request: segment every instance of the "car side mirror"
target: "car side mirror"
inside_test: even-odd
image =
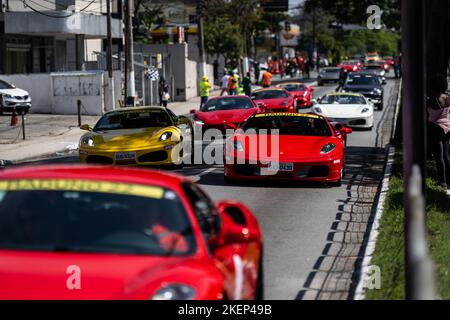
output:
[[[237,126],[233,123],[227,123],[225,126],[226,130],[227,129],[237,130]]]
[[[218,244],[221,245],[226,245],[238,243],[247,243],[261,240],[261,232],[257,221],[251,210],[241,203],[236,201],[218,201],[216,206],[221,217],[222,223],[221,229],[219,233]]]
[[[92,131],[92,126],[91,128],[88,124],[84,124],[80,126],[80,129],[83,130],[88,131]]]
[[[347,135],[352,133],[354,131],[351,128],[347,127],[343,127],[340,129],[339,130],[342,135]]]
[[[311,103],[314,105],[318,103],[319,102],[315,99],[314,99],[310,101],[312,102]]]
[[[196,109],[191,109],[190,112],[192,114],[196,113]]]

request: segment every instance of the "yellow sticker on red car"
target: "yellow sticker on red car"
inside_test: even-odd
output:
[[[125,183],[101,181],[97,181],[70,179],[19,179],[17,180],[4,180],[0,181],[0,190],[5,191],[23,191],[36,190],[45,191],[49,190],[56,191],[72,191],[89,192],[110,193],[126,195],[139,196],[160,199],[163,197],[164,189],[160,187]]]
[[[313,114],[297,113],[266,113],[262,114],[256,114],[255,117],[258,118],[262,117],[279,116],[283,116],[300,117],[304,117],[317,119],[322,118],[321,116]]]

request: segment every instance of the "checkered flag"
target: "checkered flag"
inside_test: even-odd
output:
[[[155,81],[159,79],[159,71],[155,68],[152,68],[148,69],[147,73],[147,77],[151,79],[153,81]]]

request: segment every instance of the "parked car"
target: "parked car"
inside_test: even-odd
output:
[[[22,89],[18,88],[14,85],[4,80],[0,80],[0,94],[2,98],[2,102],[0,104],[0,114],[4,112],[12,112],[15,106],[17,113],[28,113],[31,107],[31,98],[28,92]]]

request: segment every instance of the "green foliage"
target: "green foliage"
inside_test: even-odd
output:
[[[211,54],[222,55],[226,60],[234,62],[238,61],[243,52],[244,41],[238,25],[232,23],[225,19],[221,19],[211,23],[206,23],[204,27],[205,50]]]

